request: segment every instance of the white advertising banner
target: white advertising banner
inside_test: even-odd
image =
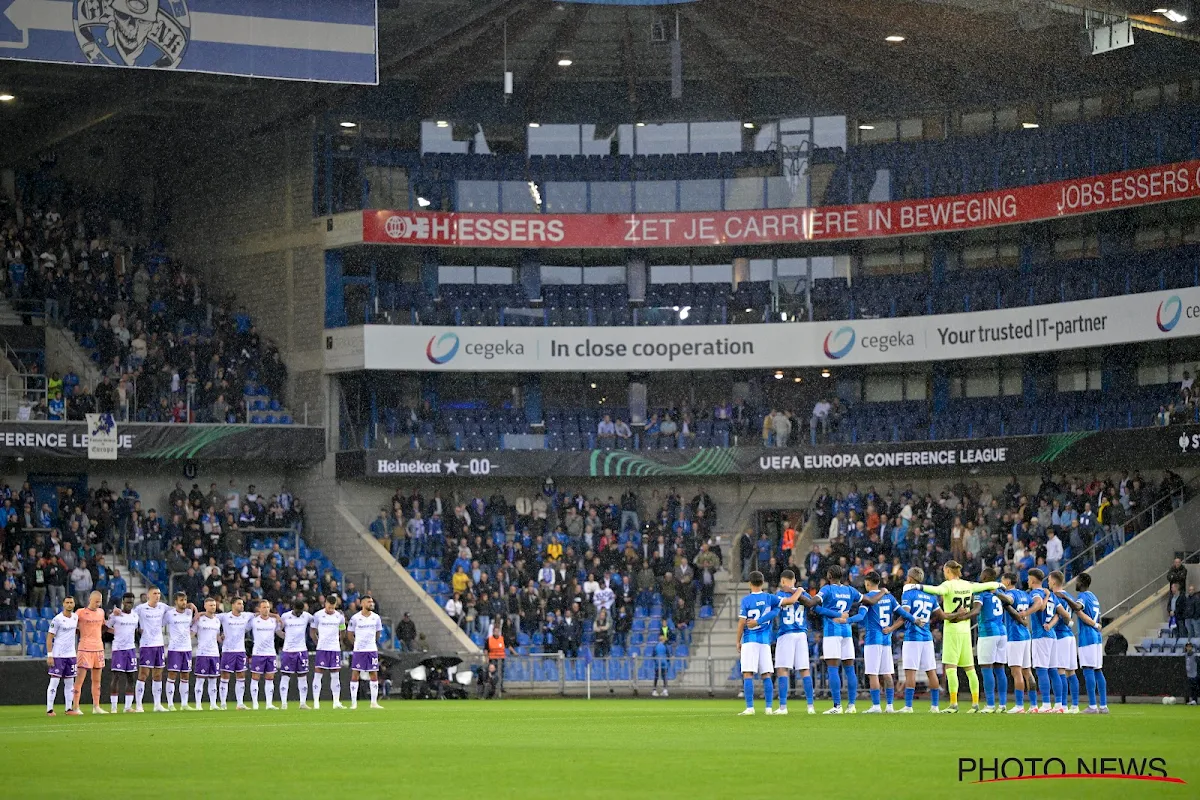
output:
[[[807,367],[899,363],[1013,355],[1169,339],[1200,335],[1200,287],[1056,304],[958,314],[866,320],[740,325],[629,327],[453,327],[373,325],[326,330],[326,371],[334,372],[355,370],[533,372],[702,370]]]
[[[86,414],[86,420],[88,433],[87,446],[88,458],[94,460],[116,460],[119,443],[116,423],[112,414]]]

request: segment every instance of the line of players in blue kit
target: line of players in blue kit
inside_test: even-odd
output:
[[[958,669],[965,671],[973,700],[968,713],[1080,713],[1078,672],[1082,667],[1088,699],[1084,714],[1108,714],[1107,692],[1104,674],[1099,601],[1090,590],[1091,578],[1086,572],[1076,578],[1077,597],[1066,592],[1064,574],[1030,569],[1027,590],[1018,589],[1016,575],[985,569],[978,584],[960,580],[961,567],[952,561],[943,570],[946,582],[938,586],[923,585],[924,570],[910,568],[900,600],[883,588],[880,576],[873,572],[865,576],[865,594],[846,583],[846,576],[838,566],[830,567],[819,591],[812,595],[797,585],[794,571],[783,570],[776,593],[765,592],[762,573],[750,573],[751,593],[742,599],[739,615],[738,644],[746,705],[741,715],[754,715],[755,676],[761,676],[767,714],[785,714],[793,676],[801,680],[809,714],[816,714],[809,653],[807,611],[822,617],[822,658],[826,662],[833,707],[824,714],[855,713],[858,688],[853,626],[859,626],[863,634],[863,659],[872,705],[866,713],[912,713],[918,671],[926,674],[933,713],[957,713]],[[904,707],[896,709],[892,634],[903,628]],[[943,665],[951,703],[941,709],[932,625],[943,621]],[[978,654],[986,705],[981,709],[974,653]],[[1010,669],[1015,704],[1007,709]],[[977,641],[971,648],[970,624],[977,620]],[[1078,617],[1078,631],[1072,629],[1073,617]],[[780,703],[772,707],[777,689]]]

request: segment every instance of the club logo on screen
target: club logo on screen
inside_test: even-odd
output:
[[[1157,309],[1156,316],[1156,323],[1161,332],[1169,332],[1176,326],[1180,319],[1182,314],[1182,304],[1180,299],[1177,295],[1173,295],[1160,303]]]
[[[115,66],[173,69],[180,65],[190,40],[191,20],[186,0],[75,0],[73,14],[73,26],[79,47],[91,63]]]
[[[856,339],[856,334],[852,326],[845,326],[826,334],[823,347],[826,357],[833,360],[840,359],[847,355],[855,345]]]
[[[435,365],[442,365],[450,361],[457,354],[460,344],[459,337],[454,332],[448,332],[439,336],[432,337],[427,344],[426,353],[428,360]]]

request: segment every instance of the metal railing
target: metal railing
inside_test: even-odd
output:
[[[6,621],[0,622],[0,630],[8,628],[16,628],[19,638],[20,656],[25,656],[28,651],[29,642],[25,624],[22,620],[17,620],[13,621]]]
[[[1097,555],[1103,546],[1106,551],[1108,545],[1115,542],[1113,549],[1102,554],[1103,558],[1124,546],[1130,539],[1180,508],[1187,500],[1187,494],[1200,480],[1200,473],[1185,483],[1183,487],[1167,495],[1131,517],[1119,525],[1097,525],[1091,544],[1080,553],[1075,555],[1059,567],[1068,578],[1095,565],[1099,559]],[[1127,534],[1131,524],[1136,532],[1131,536]]]
[[[1170,569],[1168,568],[1112,607],[1102,613],[1102,618],[1118,619],[1120,615],[1128,612],[1166,586],[1166,578]],[[1196,550],[1183,557],[1183,562],[1187,563],[1200,556],[1200,550]]]

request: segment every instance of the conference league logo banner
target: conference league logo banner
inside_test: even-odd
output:
[[[186,71],[340,83],[378,84],[376,0],[289,0],[285,3],[274,0],[0,0],[0,59]]]
[[[338,478],[379,478],[400,483],[489,478],[719,478],[806,477],[835,480],[866,474],[898,479],[905,476],[938,475],[1008,474],[1012,472],[1127,469],[1200,466],[1200,425],[1161,428],[1068,433],[958,441],[886,443],[789,448],[740,447],[681,450],[502,451],[486,453],[418,451],[375,451],[338,453],[336,463]]]
[[[189,425],[133,423],[116,425],[110,414],[88,415],[87,422],[0,422],[0,458],[40,458],[178,460],[191,459],[249,461],[305,466],[321,462],[325,454],[324,429],[304,426],[231,425]]]
[[[885,364],[1013,355],[1169,339],[1200,334],[1200,287],[1169,292],[1156,292],[1067,303],[968,313],[884,319],[745,325],[588,327],[451,327],[374,325],[326,330],[325,368],[329,372],[368,370],[472,372],[542,372],[702,370],[831,366],[835,364]]]
[[[117,460],[119,443],[116,422],[112,414],[86,414],[86,420],[88,432],[87,441],[87,458],[94,460]]]

